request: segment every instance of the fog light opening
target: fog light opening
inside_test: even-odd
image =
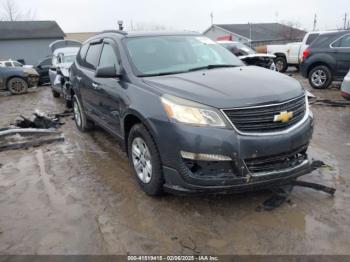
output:
[[[210,154],[195,153],[189,152],[181,151],[181,156],[185,159],[195,160],[200,161],[232,161],[232,158],[227,156],[222,155]]]

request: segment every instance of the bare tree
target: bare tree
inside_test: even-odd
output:
[[[16,1],[14,0],[4,0],[2,3],[1,7],[2,11],[0,11],[0,21],[11,21],[30,20],[34,20],[35,15],[33,11],[32,10],[22,11],[22,9],[18,6]]]
[[[139,22],[135,23],[131,21],[130,23],[130,27],[128,27],[128,31],[161,31],[168,30],[168,27],[165,26],[160,24],[149,22]]]

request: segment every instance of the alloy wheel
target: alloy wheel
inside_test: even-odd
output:
[[[311,80],[314,85],[318,87],[322,86],[326,83],[327,79],[327,75],[326,72],[320,69],[312,73]]]
[[[139,137],[136,137],[133,141],[131,150],[133,166],[136,172],[138,177],[143,183],[147,184],[151,181],[152,177],[152,161],[150,151],[147,145],[143,139]]]

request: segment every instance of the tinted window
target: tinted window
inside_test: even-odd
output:
[[[77,57],[77,62],[80,64],[82,64],[86,54],[89,47],[89,44],[84,44],[81,48]]]
[[[50,58],[48,59],[47,59],[41,62],[40,65],[43,66],[50,66],[52,61],[52,59]]]
[[[350,35],[346,35],[348,36],[344,36],[340,41],[340,45],[338,46],[343,47],[350,47]]]
[[[92,69],[96,69],[96,68],[98,64],[100,52],[101,46],[101,44],[93,44],[95,45],[90,45],[90,46],[86,55],[85,61],[84,65],[89,68]]]
[[[114,66],[116,69],[118,65],[119,67],[118,61],[112,46],[108,44],[104,44],[103,49],[101,55],[99,66],[102,67],[107,67]]]
[[[309,45],[320,35],[318,34],[310,34],[307,39],[306,42],[307,45]]]
[[[5,62],[5,66],[8,67],[12,67],[12,66],[11,62]]]

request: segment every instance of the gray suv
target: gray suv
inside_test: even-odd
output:
[[[240,60],[223,47],[200,34],[190,33],[159,33],[155,34],[139,33],[128,34],[121,31],[105,31],[91,38],[83,44],[71,69],[70,79],[72,83],[72,98],[76,124],[79,130],[86,131],[95,124],[100,126],[123,141],[133,173],[142,189],[149,195],[158,195],[164,191],[184,194],[189,193],[220,193],[239,192],[261,188],[282,185],[310,171],[310,165],[306,152],[313,132],[313,121],[304,90],[296,80],[282,74],[254,66],[244,66]]]

